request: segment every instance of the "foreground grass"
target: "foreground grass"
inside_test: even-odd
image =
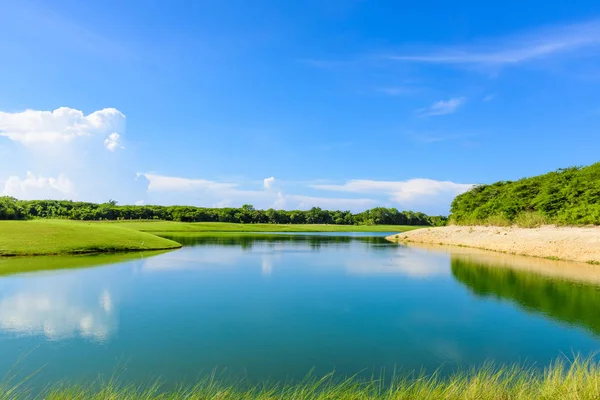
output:
[[[80,254],[102,252],[115,252],[149,250],[170,249],[181,247],[179,243],[147,233],[110,224],[98,224],[72,221],[50,220],[36,220],[34,221],[0,221],[0,256],[19,256],[69,254]]]
[[[403,232],[420,228],[422,226],[388,225],[335,225],[313,224],[246,224],[214,222],[201,222],[193,223],[166,221],[109,221],[97,223],[102,225],[119,226],[146,232],[175,232],[182,233],[186,232],[190,233],[197,232]]]
[[[0,387],[0,399],[44,398],[49,400],[68,399],[155,399],[170,400],[215,399],[224,400],[253,399],[344,400],[376,399],[385,400],[431,399],[442,400],[474,399],[481,400],[519,399],[534,400],[574,399],[583,400],[600,398],[600,369],[598,363],[577,359],[572,363],[557,361],[542,372],[515,366],[500,368],[489,366],[444,378],[437,374],[412,376],[396,379],[386,384],[379,379],[361,380],[353,378],[340,381],[331,374],[320,379],[310,377],[297,384],[271,385],[261,385],[248,388],[241,384],[226,385],[213,376],[200,381],[196,386],[164,392],[158,384],[145,388],[133,386],[121,386],[117,383],[110,382],[87,386],[66,385],[48,389],[36,397],[28,397],[26,389],[22,387]]]

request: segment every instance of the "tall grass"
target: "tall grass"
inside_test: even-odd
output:
[[[550,219],[538,212],[529,211],[531,212],[523,212],[517,215],[515,219],[515,224],[520,227],[525,228],[535,228],[550,223]]]
[[[177,400],[215,399],[222,400],[254,399],[269,400],[282,399],[331,400],[335,399],[346,400],[379,399],[383,400],[434,399],[438,400],[471,399],[475,400],[526,399],[536,400],[573,399],[583,400],[600,398],[600,366],[597,362],[576,358],[573,362],[557,361],[543,371],[515,366],[497,368],[491,365],[458,373],[446,378],[438,374],[401,377],[387,383],[377,379],[363,380],[352,378],[340,381],[332,374],[319,378],[309,377],[297,384],[270,385],[260,385],[248,388],[241,384],[228,385],[211,376],[188,388],[183,387],[170,391],[162,391],[159,384],[144,388],[133,386],[122,386],[114,382],[109,382],[99,386],[63,386],[48,389],[37,397],[50,400],[79,399],[125,400],[144,399]],[[17,399],[28,398],[25,392],[0,386],[0,399]]]
[[[510,219],[503,213],[491,215],[485,218],[478,218],[474,216],[466,216],[458,220],[452,217],[449,220],[449,225],[474,226],[495,226],[502,227],[515,226],[523,228],[536,228],[543,225],[554,224],[559,224],[560,221],[545,216],[538,212],[532,211],[526,211],[518,214],[512,219]]]

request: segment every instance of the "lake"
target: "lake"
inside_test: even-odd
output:
[[[480,365],[488,361],[545,365],[558,357],[578,353],[588,355],[600,349],[600,293],[597,267],[499,255],[464,249],[405,247],[385,241],[383,233],[337,234],[228,235],[175,238],[186,245],[180,250],[157,254],[144,254],[37,258],[0,260],[0,374],[18,379],[35,372],[30,384],[38,387],[56,381],[88,381],[116,375],[128,382],[147,382],[159,378],[168,385],[188,383],[216,370],[224,379],[243,378],[250,382],[299,380],[312,370],[317,376],[333,371],[340,375],[390,374],[395,370],[449,370]]]

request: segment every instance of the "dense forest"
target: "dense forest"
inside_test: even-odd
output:
[[[0,197],[0,220],[18,220],[42,218],[85,220],[161,220],[187,222],[220,222],[253,223],[304,224],[372,225],[417,225],[436,226],[445,225],[447,218],[443,216],[429,216],[423,213],[381,207],[354,214],[349,211],[328,211],[315,207],[307,211],[297,210],[259,210],[250,205],[245,205],[240,208],[205,208],[190,206],[117,205],[114,201],[100,204],[84,202],[46,200],[21,201],[10,197]]]
[[[542,175],[514,181],[503,181],[488,185],[480,185],[467,192],[456,197],[452,203],[450,219],[452,223],[464,225],[506,225],[515,224],[526,227],[532,227],[544,224],[579,225],[593,224],[600,225],[600,162],[586,167],[571,167]]]

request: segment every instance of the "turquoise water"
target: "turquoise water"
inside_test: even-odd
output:
[[[390,373],[394,370],[445,370],[479,365],[491,360],[501,363],[523,362],[544,365],[561,355],[590,354],[600,349],[600,290],[592,284],[574,283],[502,267],[496,268],[470,261],[450,253],[404,247],[386,242],[380,233],[348,235],[226,235],[217,237],[179,238],[185,245],[183,249],[149,257],[138,254],[111,264],[111,257],[102,258],[99,266],[35,272],[0,277],[0,374],[23,376],[37,370],[31,384],[39,385],[63,380],[88,381],[116,374],[130,382],[144,382],[157,378],[168,384],[191,382],[215,369],[225,377],[245,378],[252,382],[302,379],[311,370],[320,375],[334,370],[341,375]]]

